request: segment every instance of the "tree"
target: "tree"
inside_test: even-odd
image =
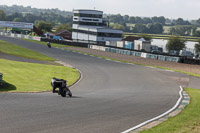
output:
[[[173,24],[172,23],[172,20],[167,18],[166,19],[165,23],[169,25]]]
[[[21,18],[19,19],[23,20],[23,16],[22,13],[16,13],[18,12],[15,13],[11,15],[7,16],[7,19],[10,21],[12,21],[16,18]]]
[[[6,19],[6,15],[3,10],[0,10],[0,21],[5,21]]]
[[[162,23],[160,24],[165,25],[166,21],[165,17],[161,16],[159,17],[158,18],[158,23]]]
[[[146,25],[139,23],[137,23],[133,29],[133,32],[138,33],[148,33],[148,27],[147,29]]]
[[[143,19],[144,24],[147,24],[152,23],[151,19],[146,17],[144,18]]]
[[[170,34],[175,35],[179,35],[183,36],[187,35],[188,36],[194,34],[196,31],[197,27],[193,25],[184,25],[186,26],[182,25],[177,25],[179,26],[175,26],[175,27],[170,29]]]
[[[192,24],[188,21],[185,21],[181,18],[179,18],[175,21],[176,25],[190,25]]]
[[[39,18],[37,16],[29,13],[27,15],[26,13],[24,17],[25,21],[26,22],[33,23]]]
[[[193,36],[198,37],[200,37],[200,31],[198,29],[193,35]]]
[[[166,21],[165,17],[162,16],[158,17],[154,16],[156,17],[152,17],[152,22],[155,23],[161,23],[159,24],[165,25],[165,21]]]
[[[110,28],[114,29],[123,30],[124,32],[125,28],[123,25],[119,24],[110,24]]]
[[[50,32],[53,27],[51,23],[49,23],[42,21],[37,21],[35,25],[38,29],[44,32]]]
[[[149,33],[156,34],[162,34],[164,30],[163,31],[163,26],[159,23],[153,23],[155,24],[150,24],[149,27]]]
[[[182,18],[178,18],[176,21],[176,24],[179,25],[184,25],[184,20]]]
[[[153,18],[152,16],[152,22],[154,23],[158,22],[158,17],[154,16]]]
[[[116,14],[118,15],[111,15],[110,17],[110,21],[114,23],[119,23],[117,24],[122,23],[124,22],[124,20],[123,16],[119,15],[121,14]]]
[[[14,20],[12,21],[17,22],[22,22],[21,18],[14,18]]]
[[[199,39],[197,44],[195,44],[195,53],[200,53],[200,39]]]
[[[123,15],[124,23],[129,23],[129,17],[130,16],[126,15],[124,17]]]
[[[186,41],[182,39],[178,36],[172,36],[168,38],[170,39],[169,40],[167,44],[166,45],[167,50],[169,51],[174,50],[179,51],[183,49],[184,47],[185,49],[186,44],[185,43]]]
[[[136,23],[136,21],[135,17],[129,17],[129,22],[132,23]]]
[[[56,26],[56,32],[64,30],[72,31],[72,27],[70,25],[66,23],[67,24],[63,24]]]
[[[143,24],[143,19],[140,17],[136,17],[135,19],[136,23],[140,23]]]
[[[196,19],[196,22],[199,26],[200,24],[200,17],[197,21]]]

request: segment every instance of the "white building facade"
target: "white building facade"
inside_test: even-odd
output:
[[[122,35],[123,31],[119,30],[116,30],[108,28],[106,22],[103,18],[103,13],[102,11],[92,10],[74,10],[73,13],[74,13],[73,20],[73,28],[72,37],[73,41],[91,41],[98,42],[115,41],[119,41],[122,39]]]
[[[151,42],[150,41],[140,40],[135,40],[134,43],[134,49],[137,50],[145,50],[146,52],[150,52]]]

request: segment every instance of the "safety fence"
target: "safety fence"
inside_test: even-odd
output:
[[[4,32],[0,32],[0,35],[11,37],[20,38],[34,40],[41,41],[41,37],[33,36],[26,35],[20,34],[8,33]]]
[[[166,61],[174,62],[178,62],[180,61],[180,57],[170,56],[160,55],[148,53],[136,51],[126,50],[115,48],[108,47],[102,46],[92,45],[87,46],[92,49],[93,49],[109,52],[121,54],[134,56],[146,58],[159,60]]]

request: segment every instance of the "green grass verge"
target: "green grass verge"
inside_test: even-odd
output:
[[[21,47],[17,45],[13,44],[0,40],[0,52],[7,54],[13,55],[21,57],[25,57],[27,58],[40,60],[45,61],[55,61],[55,59],[39,53],[28,49],[26,48]]]
[[[186,107],[181,113],[174,117],[170,118],[166,121],[148,130],[143,131],[140,133],[200,133],[200,90],[196,89],[189,88],[185,88],[186,92],[190,95],[191,100],[190,104],[186,106]]]
[[[79,73],[76,69],[62,66],[45,65],[39,64],[28,63],[13,61],[6,60],[4,59],[0,59],[0,72],[3,73],[3,80],[7,83],[2,87],[0,88],[0,92],[6,92],[4,91],[15,92],[29,92],[42,91],[46,91],[51,90],[50,82],[52,78],[53,77],[62,78],[67,80],[69,85],[73,84],[79,77]]]

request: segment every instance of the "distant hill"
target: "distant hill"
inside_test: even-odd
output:
[[[67,16],[72,16],[73,14],[72,12],[68,11],[62,11],[57,8],[53,9],[44,9],[32,8],[31,6],[27,6],[27,7],[15,5],[11,6],[4,5],[0,5],[0,10],[2,10],[8,15],[10,15],[16,12],[21,13],[29,13],[39,16],[41,12],[45,13],[43,12],[49,12],[47,13],[53,12],[53,13],[61,15],[66,17]]]

